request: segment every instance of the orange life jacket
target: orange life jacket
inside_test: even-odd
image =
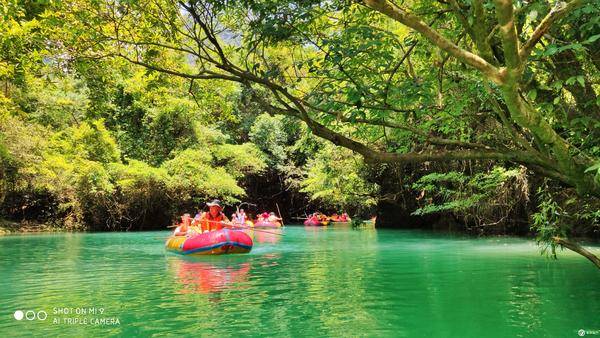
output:
[[[213,218],[210,212],[205,212],[201,218],[201,228],[203,232],[207,230],[209,231],[216,230],[220,230],[223,228],[223,224],[221,222],[225,221],[226,219],[225,215],[221,212],[215,217]]]

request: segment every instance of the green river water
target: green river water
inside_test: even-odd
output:
[[[541,256],[533,241],[519,238],[474,238],[424,232],[365,229],[285,227],[283,237],[267,234],[255,235],[255,246],[250,254],[206,257],[189,259],[164,251],[165,232],[113,233],[78,233],[5,236],[0,239],[0,332],[3,337],[26,336],[192,336],[216,336],[393,337],[578,337],[581,329],[586,336],[600,336],[600,272],[581,256],[565,251],[554,261]],[[15,320],[15,311],[23,311],[24,319]]]

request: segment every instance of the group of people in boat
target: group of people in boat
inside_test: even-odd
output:
[[[267,213],[269,212],[262,212],[264,213],[258,215],[257,218],[257,223],[262,222],[271,222],[273,223],[280,222],[282,219],[279,217],[273,212]]]
[[[280,227],[282,219],[273,212],[264,212],[257,215],[255,222],[252,221],[252,217],[246,214],[244,209],[240,209],[231,215],[230,221],[224,213],[220,200],[215,199],[211,202],[205,203],[209,211],[199,212],[192,219],[190,214],[184,214],[181,218],[181,222],[176,228],[174,232],[174,236],[183,236],[217,230],[220,230],[226,227],[235,229],[240,228],[251,227],[255,224],[259,226],[266,223],[274,224]],[[351,219],[346,212],[339,214],[335,213],[329,216],[319,212],[315,212],[307,217],[307,220],[314,223],[321,223],[326,224],[329,222],[350,222]]]
[[[325,214],[319,212],[315,212],[307,217],[307,219],[313,222],[348,222],[352,221],[348,214],[344,212],[340,215],[339,216],[336,212],[330,216],[326,216]]]
[[[174,229],[174,236],[184,236],[196,233],[203,233],[209,231],[220,230],[225,227],[230,228],[243,228],[254,224],[249,216],[245,213],[244,209],[240,209],[233,213],[230,221],[223,212],[223,208],[220,201],[216,199],[211,202],[206,203],[208,211],[197,213],[193,219],[189,214],[184,214],[181,218],[181,223]],[[273,212],[264,212],[257,216],[256,223],[263,222],[270,222],[274,223],[282,221],[277,215]]]
[[[222,210],[223,210],[219,200],[215,200],[207,203],[208,211],[200,213],[197,213],[192,220],[189,213],[182,216],[182,221],[180,225],[175,228],[174,235],[177,236],[184,236],[190,233],[201,233],[216,230],[221,230],[224,226],[226,224],[230,222]]]

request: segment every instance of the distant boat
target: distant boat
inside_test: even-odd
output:
[[[327,226],[329,223],[329,221],[325,221],[315,220],[310,218],[304,221],[304,223],[305,226]]]

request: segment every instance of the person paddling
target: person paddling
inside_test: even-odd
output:
[[[207,205],[209,207],[209,211],[203,213],[200,219],[200,223],[202,231],[203,232],[215,230],[219,230],[223,228],[223,222],[229,222],[228,218],[225,215],[222,211],[222,208],[219,200],[215,198],[212,202],[208,202]]]

